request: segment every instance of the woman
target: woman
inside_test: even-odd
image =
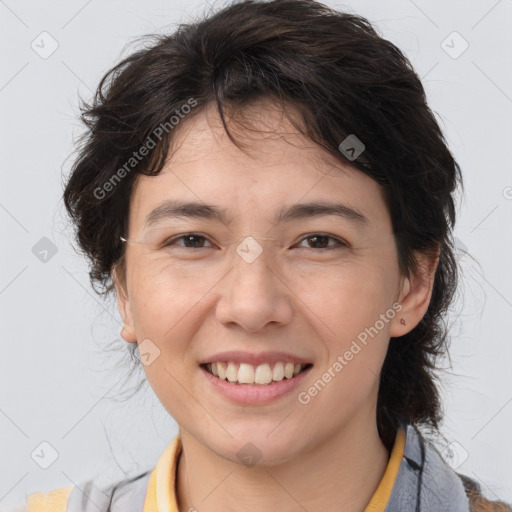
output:
[[[447,333],[442,322],[456,289],[458,275],[452,236],[455,214],[453,195],[463,180],[425,98],[423,87],[407,59],[395,46],[378,35],[367,20],[307,0],[236,3],[195,24],[181,26],[174,34],[158,37],[151,46],[128,57],[103,78],[94,102],[82,115],[89,129],[65,189],[64,202],[75,224],[79,244],[91,262],[91,283],[102,287],[100,293],[115,292],[123,322],[122,336],[139,356],[151,387],[180,428],[154,469],[104,490],[91,483],[28,496],[29,510],[210,511],[224,510],[421,511],[512,510],[506,504],[484,500],[475,481],[449,468],[425,433],[437,431],[442,420],[435,362],[446,350]]]

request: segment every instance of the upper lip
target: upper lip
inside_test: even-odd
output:
[[[294,355],[286,352],[272,351],[253,353],[242,351],[224,351],[205,358],[199,364],[205,364],[215,362],[232,362],[258,365],[266,363],[271,364],[278,362],[282,362],[286,363],[291,362],[295,364],[309,364],[311,361],[305,358]]]

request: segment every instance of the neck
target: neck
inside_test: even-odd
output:
[[[180,512],[197,511],[201,512],[279,510],[283,512],[290,512],[300,510],[330,512],[338,511],[363,512],[379,484],[388,462],[389,454],[378,434],[375,416],[371,422],[366,414],[362,421],[354,421],[320,443],[311,450],[279,465],[265,466],[256,465],[251,467],[241,465],[221,457],[199,442],[188,432],[180,429],[182,448],[177,470],[176,496]]]

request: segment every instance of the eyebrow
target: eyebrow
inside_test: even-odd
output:
[[[342,203],[318,202],[300,203],[282,207],[274,217],[274,224],[306,219],[313,217],[327,216],[331,215],[336,216],[362,227],[369,225],[369,220],[359,211],[351,206]],[[201,203],[176,200],[166,200],[147,215],[144,222],[144,227],[150,227],[165,219],[174,218],[193,218],[219,221],[227,225],[231,225],[233,219],[225,210],[213,205]]]

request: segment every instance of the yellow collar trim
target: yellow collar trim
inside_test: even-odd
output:
[[[391,452],[390,457],[383,476],[376,490],[364,512],[384,512],[390,497],[392,490],[403,456],[405,441],[405,431],[402,429],[398,429],[394,445]]]
[[[148,488],[144,505],[143,512],[179,512],[176,501],[176,474],[178,457],[181,451],[181,439],[178,433],[167,447],[166,447],[150,477],[148,484]]]
[[[143,512],[179,512],[176,500],[176,477],[177,463],[182,447],[180,435],[178,433],[164,451],[150,477],[144,505]],[[390,497],[403,455],[405,443],[405,430],[399,429],[397,434],[390,458],[383,476],[370,502],[363,512],[384,512]]]

